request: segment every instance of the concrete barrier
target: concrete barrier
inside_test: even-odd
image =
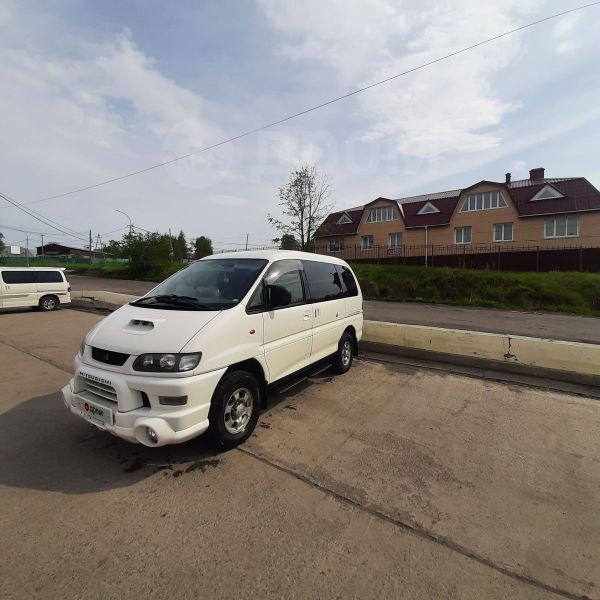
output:
[[[592,376],[600,376],[600,345],[500,334],[371,321],[364,321],[363,341],[408,349],[412,349],[479,360],[492,361],[496,363],[512,364]]]
[[[71,298],[75,300],[84,300],[100,302],[112,305],[120,306],[132,301],[141,296],[139,296],[105,291],[71,291]]]

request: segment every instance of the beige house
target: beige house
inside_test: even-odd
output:
[[[531,170],[529,179],[512,181],[509,172],[504,182],[481,181],[467,188],[400,199],[379,198],[363,206],[333,213],[328,216],[315,236],[317,251],[324,253],[337,253],[358,258],[372,254],[394,256],[411,248],[413,253],[432,247],[449,254],[470,251],[493,252],[496,248],[520,250],[570,246],[600,247],[600,193],[586,178],[546,178],[543,167]]]

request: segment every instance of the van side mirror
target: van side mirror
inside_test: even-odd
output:
[[[291,302],[291,292],[286,288],[279,285],[266,285],[267,295],[267,305],[269,310],[281,307],[288,306]]]

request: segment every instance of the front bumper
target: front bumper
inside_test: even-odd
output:
[[[226,369],[183,378],[160,378],[133,376],[101,370],[87,365],[82,365],[86,373],[104,380],[109,379],[116,392],[116,401],[111,401],[101,398],[95,398],[82,388],[82,378],[77,375],[62,390],[64,404],[71,413],[85,420],[98,428],[130,442],[143,444],[150,447],[155,447],[184,442],[205,432],[209,426],[208,415],[211,401],[215,388]],[[188,404],[181,406],[169,406],[155,405],[159,393],[166,396],[188,396]],[[107,408],[112,417],[108,423],[97,419],[84,409],[85,403]],[[151,407],[139,406],[132,407],[132,399],[139,397],[140,392],[146,393],[153,403]],[[149,435],[149,428],[157,435]]]

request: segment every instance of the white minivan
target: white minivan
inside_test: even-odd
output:
[[[71,302],[70,285],[64,273],[64,268],[38,267],[8,267],[0,266],[0,308],[29,307],[38,307],[44,311],[51,311],[55,309],[61,304],[67,304]]]
[[[72,413],[121,438],[153,447],[184,442],[207,431],[220,448],[231,448],[247,439],[255,427],[269,387],[284,388],[303,375],[330,363],[339,374],[349,370],[363,331],[362,293],[351,269],[342,259],[300,252],[275,250],[217,254],[192,263],[143,296],[110,314],[87,334],[75,359],[75,376],[62,390],[64,403]]]

